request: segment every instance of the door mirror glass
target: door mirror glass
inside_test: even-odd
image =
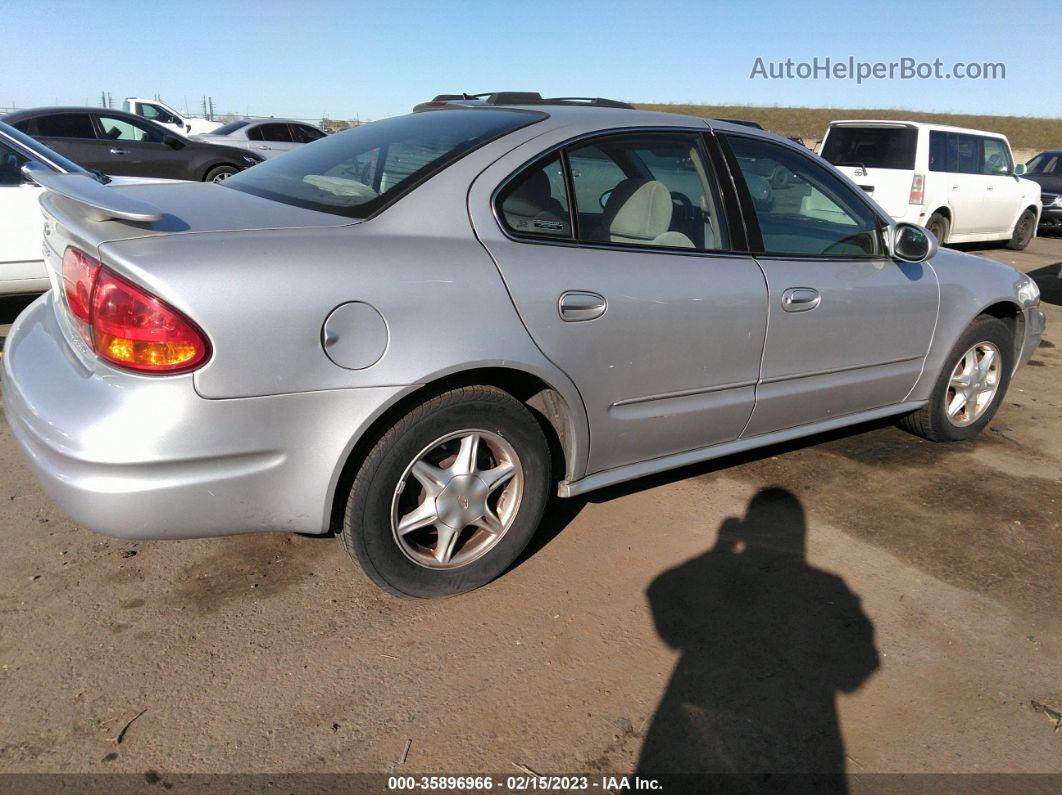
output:
[[[1027,172],[1027,168],[1025,164],[1017,164],[1014,169],[1014,176],[1023,176]]]
[[[891,229],[892,251],[893,258],[908,262],[922,262],[930,258],[936,253],[938,244],[933,234],[923,227],[915,224],[900,222]]]

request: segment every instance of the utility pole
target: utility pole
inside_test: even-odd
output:
[[[106,107],[109,108],[113,108],[112,99],[110,92],[107,92],[107,102]]]
[[[204,118],[207,118],[207,105],[206,96],[204,95],[202,99],[202,113]]]
[[[214,109],[212,96],[208,97],[209,107],[209,115],[208,117],[210,121],[214,121]]]
[[[106,107],[106,93],[102,91],[101,90],[100,105],[102,107]]]

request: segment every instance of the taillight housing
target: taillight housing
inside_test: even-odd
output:
[[[133,371],[160,374],[187,372],[198,368],[210,356],[210,345],[205,333],[182,313],[139,286],[119,275],[78,249],[71,247],[65,251],[63,262],[63,281],[66,304],[78,332],[95,353],[108,362]]]
[[[923,174],[916,173],[913,175],[909,198],[909,204],[916,205],[921,205],[924,201],[924,182],[925,178]]]

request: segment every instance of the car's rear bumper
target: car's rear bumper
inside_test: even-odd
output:
[[[320,533],[328,529],[332,497],[341,466],[356,438],[402,387],[337,390],[229,400],[205,400],[195,392],[191,375],[158,377],[135,375],[104,366],[89,374],[70,350],[56,320],[49,293],[32,304],[17,319],[6,342],[2,365],[4,411],[13,432],[50,497],[78,524],[109,535],[140,538],[191,537],[274,530]]]

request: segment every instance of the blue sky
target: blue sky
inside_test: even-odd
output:
[[[179,0],[171,3],[148,0],[0,0],[0,22],[5,32],[0,67],[0,106],[98,103],[100,91],[110,91],[116,104],[127,95],[160,96],[175,107],[196,106],[204,94],[213,96],[216,111],[311,118],[377,118],[407,112],[414,103],[444,91],[538,90],[547,95],[598,95],[637,101],[892,108],[1062,117],[1062,92],[1055,81],[1062,44],[1056,2],[883,3],[799,2],[718,3],[677,0],[625,3],[621,0],[381,2]],[[921,60],[1005,62],[1008,79],[996,81],[935,81],[750,80],[755,59],[809,61],[814,57],[871,61]]]

